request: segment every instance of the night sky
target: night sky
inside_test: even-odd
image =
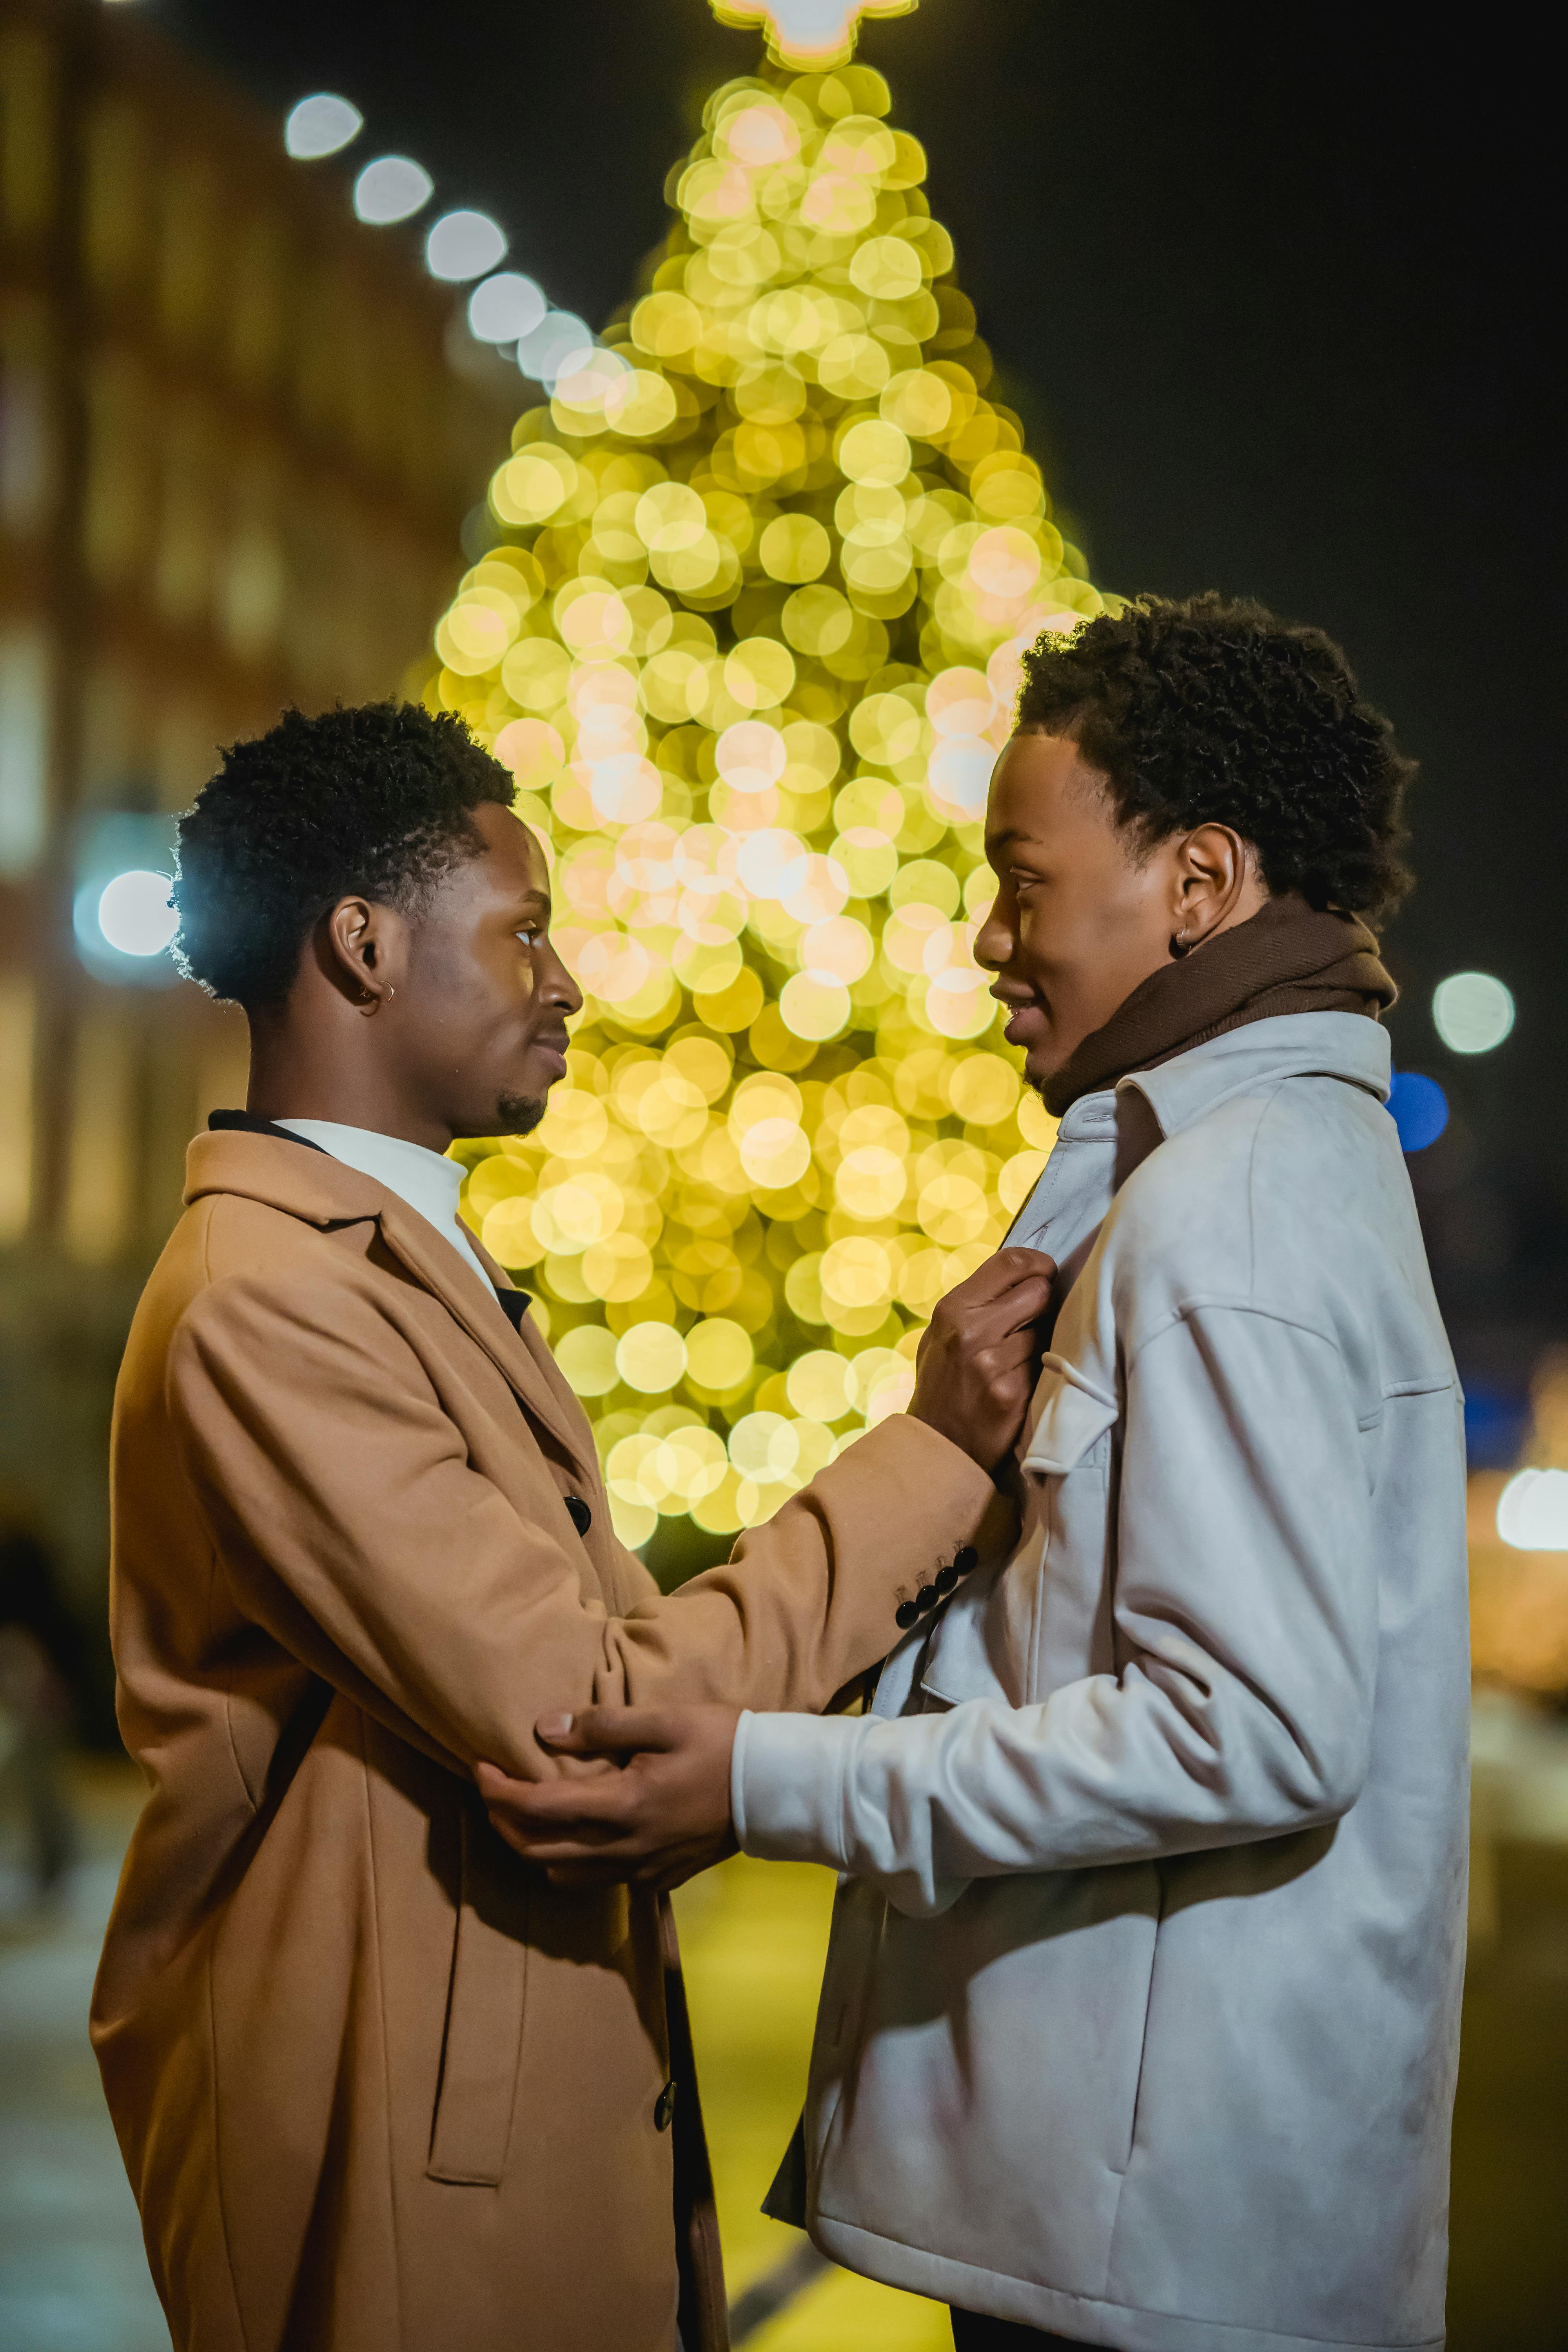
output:
[[[1562,404],[1548,357],[1561,281],[1555,76],[1506,16],[1466,32],[1436,12],[1059,5],[1059,0],[925,0],[917,16],[868,27],[860,50],[893,84],[893,119],[925,142],[931,207],[956,236],[959,271],[1057,503],[1106,587],[1246,592],[1336,636],[1424,769],[1414,813],[1419,891],[1385,941],[1405,998],[1392,1018],[1396,1061],[1438,1076],[1455,1106],[1449,1135],[1411,1163],[1462,1364],[1475,1383],[1514,1381],[1541,1342],[1568,1330],[1568,1076],[1559,908],[1564,866]],[[704,0],[145,0],[137,12],[278,110],[322,86],[350,96],[368,119],[353,155],[400,148],[434,171],[439,199],[492,210],[553,300],[596,321],[625,297],[637,259],[665,228],[661,185],[713,83],[752,68],[757,38],[716,26]],[[1443,1049],[1429,1020],[1431,985],[1447,971],[1479,966],[1507,980],[1520,1003],[1516,1033],[1495,1055],[1464,1062]]]

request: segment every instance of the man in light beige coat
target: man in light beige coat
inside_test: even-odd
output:
[[[525,1779],[568,1769],[535,1745],[535,1718],[557,1706],[721,1696],[753,1708],[823,1709],[968,1570],[1001,1530],[993,1472],[1022,1421],[1049,1261],[1016,1252],[942,1309],[910,1413],[882,1423],[740,1546],[735,1559],[667,1599],[613,1533],[588,1423],[508,1281],[458,1222],[454,1136],[526,1130],[564,1067],[565,1020],[582,1002],[550,946],[544,861],[510,811],[511,780],[449,719],[385,705],[284,723],[230,752],[182,828],[181,950],[190,975],[248,1012],[254,1049],[248,1111],[221,1114],[191,1148],[184,1213],[143,1296],[120,1378],[113,1441],[113,1628],[122,1731],[151,1784],[105,1942],[92,2032],[160,2293],[180,2352],[716,2352],[726,2341],[722,2289],[673,1936],[663,1899],[648,1891],[559,1889],[511,1854],[488,1824],[470,1776],[481,1759]]]

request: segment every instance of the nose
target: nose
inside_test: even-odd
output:
[[[583,1010],[584,999],[580,987],[550,943],[539,990],[540,998],[545,1003],[557,1008],[567,1017],[573,1017]]]
[[[997,973],[1004,970],[1013,961],[1016,945],[1016,929],[1004,909],[1002,897],[999,892],[976,935],[973,951],[975,961],[983,968]]]

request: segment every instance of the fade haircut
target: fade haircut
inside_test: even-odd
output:
[[[173,898],[181,920],[174,952],[180,969],[215,997],[253,1010],[281,1004],[293,984],[307,941],[323,915],[343,897],[357,894],[410,915],[420,911],[443,875],[484,846],[471,814],[485,803],[510,807],[516,788],[511,774],[477,743],[456,716],[392,700],[306,716],[292,708],[266,734],[231,745],[178,828],[178,866]]]

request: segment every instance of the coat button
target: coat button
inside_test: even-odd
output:
[[[968,1574],[977,1565],[978,1554],[974,1547],[966,1544],[959,1549],[952,1564],[960,1576]]]
[[[678,2085],[673,2078],[666,2083],[655,2104],[654,2119],[657,2130],[661,2133],[670,2128],[673,2117]]]
[[[590,1506],[582,1496],[568,1494],[564,1498],[566,1507],[579,1536],[586,1536],[592,1523],[592,1513]]]
[[[900,1628],[906,1630],[914,1623],[920,1612],[916,1601],[907,1601],[899,1605],[895,1612],[895,1622]]]
[[[938,1594],[944,1596],[953,1589],[958,1580],[958,1572],[954,1565],[949,1564],[941,1570],[934,1580],[935,1589]]]
[[[917,1607],[920,1612],[929,1611],[936,1602],[940,1596],[937,1585],[932,1582],[924,1585],[921,1588],[917,1596]]]

